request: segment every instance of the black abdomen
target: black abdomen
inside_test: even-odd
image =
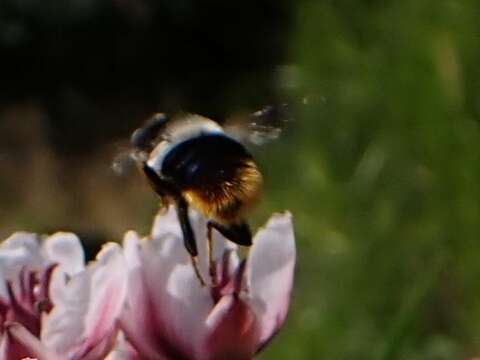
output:
[[[251,156],[243,146],[234,140],[221,134],[208,134],[186,140],[173,147],[164,158],[161,169],[162,174],[172,180],[176,185],[182,189],[199,188],[213,189],[223,183],[234,179],[238,166],[242,166],[245,160],[251,159]]]

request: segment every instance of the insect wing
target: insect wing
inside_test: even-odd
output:
[[[226,120],[223,125],[225,132],[232,137],[246,145],[260,146],[276,140],[279,138],[287,122],[290,122],[289,108],[287,104],[282,104],[277,106],[268,106],[251,114],[245,115],[234,116]]]
[[[132,154],[132,150],[125,150],[127,151],[122,151],[115,156],[112,162],[111,167],[115,174],[120,176],[123,175],[127,174],[134,168],[135,164],[135,160],[133,155]]]
[[[127,175],[136,168],[137,164],[143,162],[147,160],[147,153],[139,150],[126,143],[116,145],[117,150],[115,155],[111,164],[111,168],[115,174],[120,176]]]

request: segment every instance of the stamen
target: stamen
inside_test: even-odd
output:
[[[16,321],[24,325],[30,332],[36,336],[40,336],[40,318],[34,313],[29,309],[22,305],[18,300],[14,292],[13,287],[11,281],[7,281],[7,291],[9,295],[10,305],[10,309],[14,311],[7,314],[8,320]]]
[[[36,306],[39,311],[49,312],[53,306],[49,298],[48,290],[50,286],[51,277],[54,269],[59,265],[53,264],[49,266],[41,273],[39,283],[37,299],[37,303]]]

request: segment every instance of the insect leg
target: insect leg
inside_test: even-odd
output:
[[[176,209],[184,240],[184,245],[190,256],[194,271],[202,286],[205,286],[205,282],[202,277],[198,268],[198,263],[197,258],[198,252],[194,235],[188,215],[188,204],[175,187],[170,182],[163,180],[156,174],[154,170],[144,163],[142,168],[154,191],[163,198],[164,195],[169,195],[175,198]]]
[[[153,189],[158,195],[162,197],[168,194],[174,196],[178,196],[178,191],[173,187],[171,183],[161,179],[157,174],[147,163],[142,163],[142,169],[148,181]]]
[[[194,271],[202,286],[205,286],[205,282],[202,277],[199,270],[197,258],[198,254],[195,238],[190,222],[188,215],[188,204],[182,196],[179,196],[176,200],[177,216],[178,216],[182,231],[184,240],[184,245],[186,249],[190,255],[191,260]]]
[[[213,249],[212,236],[212,232],[213,226],[211,221],[210,220],[207,224],[207,238],[208,254],[209,270],[209,274],[214,285],[216,284],[217,275],[216,272],[216,268],[215,264],[213,260]]]
[[[250,228],[246,222],[242,222],[238,224],[232,224],[226,225],[218,223],[210,219],[208,225],[214,228],[218,231],[224,236],[231,241],[239,245],[246,246],[252,246],[252,238]]]
[[[206,284],[199,270],[197,257],[191,256],[190,257],[192,266],[194,270],[196,276],[199,281],[201,286],[203,287],[207,285]]]
[[[197,246],[196,245],[195,238],[190,222],[188,215],[188,205],[186,201],[181,197],[176,201],[177,209],[177,213],[181,227],[184,239],[184,243],[185,247],[191,256],[196,257],[198,254]]]

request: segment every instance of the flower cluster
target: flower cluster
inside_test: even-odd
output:
[[[191,213],[192,223],[199,245],[199,268],[202,275],[210,280],[209,286],[202,286],[196,276],[183,245],[180,227],[173,209],[157,217],[150,236],[141,239],[135,232],[127,232],[122,247],[114,243],[105,244],[95,260],[85,265],[83,250],[77,237],[69,233],[58,233],[44,239],[29,233],[16,233],[0,244],[0,359],[11,360],[30,359],[48,360],[67,359],[77,360],[182,359],[250,359],[264,347],[284,323],[290,300],[295,260],[295,244],[290,214],[274,215],[256,235],[247,259],[241,260],[234,245],[218,234],[214,234],[214,271],[209,271],[206,250],[206,222],[197,213]]]

